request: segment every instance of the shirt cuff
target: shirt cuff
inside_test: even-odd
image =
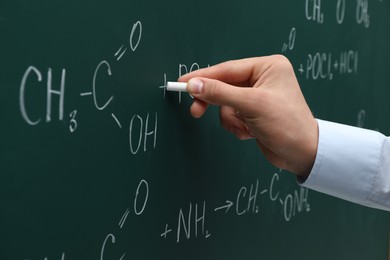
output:
[[[317,155],[313,168],[309,176],[301,185],[308,188],[350,201],[372,207],[382,208],[381,206],[377,206],[368,199],[371,195],[372,186],[375,180],[378,170],[381,155],[382,145],[385,139],[385,136],[375,131],[330,122],[317,119],[319,131],[319,139]]]

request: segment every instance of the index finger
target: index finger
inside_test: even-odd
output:
[[[206,68],[200,69],[190,73],[184,75],[177,80],[185,83],[192,78],[197,77],[201,77],[215,79],[229,84],[243,86],[253,86],[254,84],[260,77],[270,66],[269,57],[258,57],[256,58],[250,58],[238,60],[229,61],[225,62]]]

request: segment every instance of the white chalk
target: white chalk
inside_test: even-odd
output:
[[[166,90],[168,91],[172,91],[187,92],[186,86],[187,88],[187,83],[183,82],[169,82],[169,80],[166,84]]]

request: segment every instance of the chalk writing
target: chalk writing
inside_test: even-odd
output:
[[[103,99],[103,102],[98,101],[97,78],[100,74],[100,70],[106,68],[106,76],[112,76],[113,74],[110,63],[106,60],[102,60],[95,69],[92,81],[92,91],[83,92],[79,95],[83,97],[93,95],[94,107],[100,111],[105,110],[114,99],[114,95],[112,95]],[[141,41],[142,37],[142,25],[141,21],[137,21],[137,22],[133,24],[129,38],[128,48],[123,44],[119,48],[114,54],[115,60],[118,61],[122,59],[126,53],[129,46],[131,51],[135,52],[139,45]],[[114,113],[110,113],[113,119],[120,129],[122,125],[118,117]]]
[[[309,192],[307,188],[299,187],[291,192],[283,193],[279,186],[281,169],[279,172],[274,174],[269,184],[265,188],[261,189],[260,182],[258,179],[250,185],[241,187],[238,191],[234,199],[230,200],[225,200],[225,202],[215,206],[211,212],[207,210],[207,204],[205,200],[201,203],[195,203],[189,202],[188,208],[180,208],[178,214],[177,225],[171,225],[166,222],[160,237],[167,240],[172,232],[176,234],[175,243],[181,243],[183,239],[187,240],[199,238],[208,238],[212,235],[207,228],[207,220],[213,211],[216,217],[222,217],[226,214],[233,214],[240,217],[250,214],[260,214],[260,200],[268,198],[270,202],[280,205],[280,210],[282,218],[287,222],[291,221],[293,217],[296,217],[299,213],[310,212],[310,206],[308,196]]]
[[[178,222],[177,227],[177,237],[176,242],[179,243],[181,238],[181,235],[184,230],[185,239],[189,239],[193,236],[198,238],[198,232],[207,238],[211,235],[205,230],[206,212],[206,202],[203,202],[203,206],[199,211],[197,202],[194,206],[194,212],[192,215],[193,206],[191,202],[188,210],[188,215],[185,216],[182,209],[179,210]],[[196,233],[191,233],[191,228],[192,224],[194,227],[194,232]],[[193,222],[191,220],[193,216]],[[199,224],[200,222],[200,226],[198,226]],[[199,231],[200,228],[200,233]]]
[[[322,4],[321,0],[305,0],[305,17],[308,21],[316,23],[321,25],[325,23],[325,15],[322,9]],[[356,16],[354,18],[357,25],[362,25],[366,28],[370,28],[370,17],[368,5],[368,0],[356,0],[356,6],[354,11]],[[346,17],[347,9],[352,9],[353,7],[352,1],[341,0],[337,0],[335,8],[335,18],[336,22],[340,25],[344,23]],[[351,19],[352,17],[347,18]]]
[[[226,200],[226,204],[222,206],[215,208],[214,211],[225,210],[225,213],[227,213],[234,204],[232,201],[228,200]]]
[[[344,22],[346,6],[346,0],[338,0],[337,2],[336,19],[336,20],[338,24],[342,24]]]
[[[122,125],[118,119],[115,115],[114,113],[111,113],[112,118],[113,118],[119,127],[120,128],[122,128]]]
[[[181,64],[181,62],[178,66],[178,74],[175,78],[175,79],[184,75],[188,73],[192,72],[201,68],[199,64],[197,63],[193,63],[189,66],[185,64]],[[164,84],[159,86],[158,88],[162,90],[163,90],[163,99],[165,99],[166,95],[166,88],[165,88],[167,80],[167,75],[168,74],[164,73]],[[178,92],[178,102],[181,103],[182,99],[182,92]],[[208,68],[211,65],[207,65]],[[172,94],[174,94],[173,92]]]
[[[239,191],[236,200],[236,214],[239,216],[249,212],[255,213],[259,213],[259,208],[256,202],[258,196],[259,188],[259,180],[256,180],[256,182],[255,186],[251,184],[249,192],[247,188],[248,187],[242,187]]]
[[[175,207],[170,217],[159,222],[160,228],[151,232],[151,236],[155,236],[162,241],[177,244],[221,236],[210,224],[210,219],[217,220],[230,217],[244,221],[246,216],[256,216],[267,213],[267,203],[275,208],[277,213],[274,217],[286,222],[291,222],[303,215],[310,213],[309,190],[297,185],[288,190],[283,188],[283,176],[280,171],[271,174],[269,182],[256,179],[238,185],[228,194],[219,194],[221,198],[205,199],[186,201],[181,205]],[[143,25],[141,21],[133,21],[127,29],[131,28],[117,46],[111,47],[108,55],[92,62],[85,89],[76,91],[77,98],[87,102],[98,115],[107,116],[118,132],[123,133],[125,146],[129,155],[135,160],[144,152],[156,150],[159,130],[164,122],[156,110],[128,111],[126,115],[117,114],[113,110],[119,101],[116,89],[112,83],[121,71],[117,68],[126,63],[126,59],[135,55],[137,50],[142,49]],[[66,121],[65,129],[71,133],[81,130],[85,124],[82,115],[86,111],[77,106],[70,109],[64,94],[73,91],[68,79],[74,77],[70,71],[63,68],[45,67],[43,71],[37,66],[30,65],[24,72],[19,86],[19,108],[22,119],[29,126],[34,126],[55,121]],[[120,233],[133,228],[132,218],[142,219],[150,208],[150,203],[157,195],[143,178],[132,192],[133,197],[129,204],[122,207],[114,220],[114,228],[103,232],[96,246],[96,254],[102,259],[130,259],[129,251],[118,248],[121,240]],[[309,50],[298,58],[297,74],[307,80],[333,80],[337,77],[352,77],[359,72],[359,49],[351,49],[347,46],[342,46],[336,51],[320,49]],[[310,27],[319,28],[330,22],[340,28],[351,23],[358,28],[369,28],[371,24],[368,0],[347,1],[343,0],[334,1],[328,10],[325,2],[318,0],[303,0],[299,8],[299,14]],[[302,34],[306,31],[289,23],[283,30],[284,35],[281,42],[274,44],[277,48],[287,55],[302,47]],[[182,93],[167,93],[165,87],[168,78],[175,79],[183,75],[201,68],[201,62],[184,62],[173,64],[175,75],[157,74],[163,83],[154,94],[162,93],[163,100],[168,95],[178,95],[178,102],[182,102]],[[29,91],[43,88],[44,104],[39,104],[35,96],[28,96]],[[358,127],[364,127],[366,111],[361,108],[356,117]],[[44,112],[34,109],[35,105],[42,108]],[[65,260],[65,251],[60,258]]]
[[[75,132],[78,126],[78,124],[76,118],[77,114],[77,110],[75,110],[71,112],[69,116],[71,118],[70,121],[69,125],[69,129],[71,133]]]
[[[129,140],[130,150],[132,154],[138,154],[143,139],[143,151],[146,152],[147,148],[147,144],[148,136],[153,136],[153,148],[156,148],[157,140],[157,134],[158,120],[157,111],[154,115],[154,127],[151,128],[154,130],[150,130],[149,121],[149,113],[147,113],[144,124],[144,119],[140,116],[136,114],[131,118],[129,129]],[[136,134],[134,137],[134,132],[138,133],[138,137]],[[134,129],[139,129],[137,130]]]
[[[179,68],[178,77],[180,77],[186,74],[194,71],[200,69],[200,67],[198,63],[193,63],[188,70],[188,66],[184,64],[179,64]],[[179,103],[181,103],[182,97],[182,93],[180,92],[178,93],[179,97]]]
[[[25,93],[26,83],[30,73],[34,72],[38,78],[38,82],[42,82],[42,75],[39,70],[32,66],[30,66],[26,71],[23,76],[20,86],[19,96],[19,100],[20,110],[23,118],[28,124],[33,125],[37,125],[41,120],[41,118],[38,119],[34,121],[31,119],[27,112],[25,101]]]
[[[130,209],[128,208],[127,208],[121,219],[118,224],[120,228],[121,230],[126,221],[129,213],[130,213]]]
[[[141,180],[138,185],[135,193],[134,206],[134,214],[137,216],[142,215],[147,205],[148,200],[149,196],[149,185],[147,181],[145,180]],[[114,233],[108,233],[104,239],[100,250],[100,260],[102,260],[106,259],[105,256],[106,251],[109,247],[109,244],[114,245],[116,242],[116,237]],[[127,208],[125,212],[122,216],[120,220],[118,225],[120,230],[123,228],[125,224],[129,214],[131,213],[130,208]],[[124,259],[127,253],[128,252],[125,252],[120,254],[119,260],[120,260]],[[144,196],[144,199],[140,198],[140,197],[141,192]],[[138,207],[138,206],[140,202],[141,207]],[[114,246],[111,250],[115,250]]]
[[[355,126],[362,128],[364,127],[365,119],[366,115],[366,111],[363,109],[362,109],[358,111],[357,118],[357,125]]]
[[[144,212],[146,205],[148,201],[149,195],[149,187],[148,183],[144,180],[141,180],[141,181],[138,186],[136,192],[136,194],[134,202],[134,211],[136,215],[140,215]],[[145,197],[143,200],[143,203],[141,203],[142,206],[139,210],[137,206],[140,199],[142,202],[142,199],[139,198],[140,193],[140,189],[143,187],[144,189]]]
[[[289,43],[284,43],[282,48],[282,52],[286,52],[287,50],[291,50],[290,51],[294,49],[295,42],[296,38],[296,29],[294,26],[290,31],[288,42]]]
[[[55,95],[59,96],[58,112],[58,116],[59,122],[63,120],[64,110],[65,84],[66,70],[62,69],[60,88],[59,90],[54,90],[52,84],[52,69],[48,68],[46,83],[46,113],[45,117],[47,122],[52,122],[52,96]],[[24,120],[30,125],[34,126],[41,122],[41,118],[34,120],[31,119],[27,112],[26,104],[25,99],[25,92],[27,85],[27,81],[31,73],[33,73],[36,75],[38,82],[42,82],[43,79],[42,74],[36,67],[30,66],[26,71],[23,76],[20,86],[19,95],[19,105],[21,114]]]
[[[369,28],[370,24],[370,16],[368,12],[368,0],[357,0],[356,15],[356,20],[357,24],[362,24],[367,28]]]
[[[32,126],[39,124],[42,120],[42,116],[33,115],[29,111],[26,100],[26,91],[27,87],[31,86],[30,82],[46,83],[46,109],[45,120],[47,123],[52,121],[52,102],[53,96],[58,96],[59,100],[58,105],[58,120],[62,122],[64,115],[66,70],[62,68],[59,90],[53,88],[53,69],[48,67],[47,76],[44,80],[42,72],[34,66],[29,66],[23,75],[20,85],[19,92],[19,106],[22,117],[26,123]],[[129,128],[129,139],[130,149],[133,154],[138,153],[143,139],[143,150],[146,152],[148,136],[153,135],[153,148],[156,148],[157,136],[157,113],[155,113],[154,127],[153,130],[149,130],[149,114],[148,112],[145,119],[138,115],[134,115],[131,120]],[[100,111],[106,110],[114,100],[114,93],[108,96],[102,96],[99,89],[104,87],[109,88],[113,86],[104,86],[104,84],[99,84],[99,79],[103,77],[113,77],[113,70],[108,60],[102,60],[95,68],[92,79],[92,91],[85,91],[80,93],[80,97],[85,97],[92,96],[94,107]],[[138,21],[133,24],[129,39],[129,47],[133,53],[136,51],[142,39],[142,23]],[[76,108],[69,113],[69,131],[73,134],[78,128],[77,116],[79,112]],[[118,62],[123,57],[127,49],[124,44],[115,52],[114,56]],[[120,129],[122,129],[122,124],[118,117],[114,113],[110,113],[112,118]],[[133,134],[138,131],[135,128],[135,120],[139,125],[139,133],[138,142],[134,141]],[[195,68],[194,64],[191,69]]]
[[[133,25],[129,39],[130,46],[132,51],[134,52],[137,48],[141,40],[142,34],[142,23],[139,21],[138,21]],[[137,37],[136,41],[134,45],[134,38],[136,34],[137,30],[138,32],[138,39]]]
[[[105,100],[104,104],[100,105],[98,104],[101,102],[98,102],[97,97],[96,81],[97,77],[99,71],[102,66],[105,66],[107,71],[106,73],[110,76],[112,75],[111,67],[109,63],[107,61],[103,60],[97,66],[94,73],[92,87],[93,92],[92,90],[94,104],[97,110],[104,110],[110,103],[113,99],[115,97],[111,96]]]
[[[126,47],[125,49],[123,44],[114,55],[115,56],[117,61],[119,61],[123,56],[125,54],[127,50],[127,49]]]
[[[307,20],[312,21],[313,21],[320,24],[324,23],[324,15],[321,10],[321,0],[305,0],[305,15]]]
[[[341,52],[337,58],[331,53],[322,53],[318,52],[314,54],[308,54],[307,58],[306,65],[300,64],[298,70],[302,75],[306,70],[306,79],[318,80],[319,79],[325,79],[332,80],[335,73],[340,75],[347,74],[357,74],[358,70],[358,63],[359,51],[349,50]]]

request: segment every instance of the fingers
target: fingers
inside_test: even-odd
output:
[[[220,114],[221,126],[228,131],[234,134],[238,139],[242,140],[246,140],[254,138],[250,133],[249,129],[243,120],[238,116],[236,111],[233,108],[225,106],[221,106],[220,109]]]
[[[211,67],[198,70],[185,75],[179,78],[178,80],[184,82],[188,82],[191,78],[198,77],[211,78],[231,84],[242,86],[249,86],[250,82],[254,80],[254,74],[258,72],[265,71],[269,64],[267,57],[261,57],[257,58],[251,58],[239,60],[225,62]]]
[[[234,134],[238,139],[242,140],[246,140],[251,139],[256,137],[250,134],[250,131],[248,127],[233,108],[225,106],[220,106],[220,116],[221,126],[228,131]],[[190,110],[192,116],[196,118],[200,118],[206,112],[208,104],[198,99],[194,99],[193,103]]]
[[[195,98],[192,105],[191,104],[190,113],[191,113],[193,117],[198,118],[202,117],[205,112],[206,112],[208,105],[207,103]]]
[[[187,90],[191,95],[200,100],[209,104],[230,106],[238,110],[246,110],[247,105],[247,101],[251,98],[252,88],[242,88],[233,86],[217,80],[204,78],[193,78],[188,82],[187,86]]]

